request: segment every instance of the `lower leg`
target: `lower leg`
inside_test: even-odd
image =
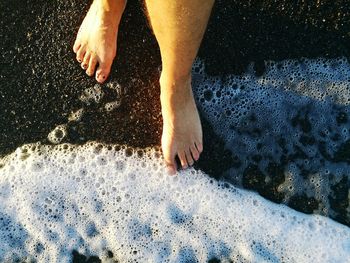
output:
[[[81,25],[74,44],[73,49],[76,54],[78,61],[89,76],[92,76],[96,72],[96,80],[99,82],[104,82],[109,74],[112,63],[116,54],[116,43],[119,23],[126,4],[126,0],[94,0],[82,24]]]
[[[207,25],[214,0],[146,0],[146,3],[152,27],[160,48],[162,60],[162,72],[160,80],[161,90],[161,99],[163,122],[162,149],[166,163],[170,170],[175,171],[176,167],[175,162],[175,156],[178,155],[183,168],[193,164],[193,161],[198,159],[203,148],[202,141],[202,130],[199,117],[192,93],[191,82],[191,70],[193,62],[196,56]]]

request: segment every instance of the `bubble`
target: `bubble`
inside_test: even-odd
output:
[[[119,100],[115,100],[117,101],[114,101],[106,103],[104,107],[107,112],[113,111],[114,110],[120,107],[121,103],[121,101]]]
[[[95,103],[99,103],[103,97],[104,96],[104,92],[102,91],[102,87],[98,84],[95,85],[95,86],[87,88],[84,90],[80,97],[80,100],[86,104],[89,105],[93,102]]]
[[[125,91],[121,85],[117,82],[110,82],[106,84],[107,88],[114,90],[115,90],[119,98],[120,97],[123,95],[124,95]]]
[[[108,162],[105,157],[101,156],[100,155],[97,159],[97,164],[101,166],[106,165],[107,165]]]
[[[59,144],[67,135],[67,126],[65,125],[58,125],[54,130],[49,133],[48,138],[49,141],[54,144]]]
[[[76,122],[81,120],[84,113],[84,109],[82,108],[80,109],[79,109],[76,111],[71,113],[68,118],[68,121],[72,121],[72,122],[76,121]]]

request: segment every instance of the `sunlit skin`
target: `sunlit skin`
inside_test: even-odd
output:
[[[95,0],[91,6],[79,29],[75,42],[73,46],[73,50],[76,54],[76,58],[79,63],[81,63],[81,67],[85,70],[87,75],[91,76],[95,75],[96,80],[100,83],[102,83],[108,78],[112,63],[116,55],[118,27],[123,12],[126,4],[126,0]]]
[[[177,167],[174,157],[178,156],[183,170],[198,160],[203,149],[202,134],[202,128],[196,105],[193,96],[191,82],[191,69],[206,28],[214,0],[146,0],[146,5],[152,28],[160,48],[162,60],[162,71],[160,79],[161,94],[160,98],[162,109],[163,122],[162,149],[166,165],[170,174],[175,174]],[[89,76],[95,75],[97,81],[101,83],[105,81],[108,76],[116,51],[116,40],[119,22],[125,6],[125,1],[119,0],[95,0],[83,22],[79,31],[73,48],[78,60]]]

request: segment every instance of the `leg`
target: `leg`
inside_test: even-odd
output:
[[[105,81],[109,74],[112,63],[116,54],[116,43],[119,23],[123,12],[125,8],[126,0],[94,0],[79,30],[74,44],[73,49],[76,54],[78,62],[81,63],[82,68],[85,70],[87,75],[92,76],[96,72],[96,80],[101,83]],[[96,71],[97,64],[98,66]]]
[[[191,81],[191,69],[205,31],[214,0],[146,0],[146,4],[152,27],[160,48],[162,60],[162,72],[160,80],[161,90],[161,100],[163,121],[162,147],[165,160],[170,172],[174,173],[176,168],[175,157],[177,154],[183,168],[193,164],[194,160],[198,160],[199,156],[203,149],[202,140],[202,128],[192,92]]]

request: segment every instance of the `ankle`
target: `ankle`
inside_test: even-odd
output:
[[[159,80],[160,86],[160,90],[161,98],[172,99],[182,98],[184,100],[191,97],[192,96],[191,79],[191,75],[187,76],[179,77],[169,76],[169,75],[162,72],[162,73]]]
[[[182,68],[178,68],[178,66],[171,67],[167,67],[163,65],[162,69],[161,78],[169,82],[180,83],[187,82],[185,81],[191,80],[191,69],[187,70],[185,70]]]
[[[125,8],[126,4],[126,0],[94,0],[93,4],[97,5],[98,14],[104,19],[109,20],[114,20],[109,22],[111,22],[120,20],[122,14]]]
[[[165,105],[172,108],[179,108],[183,107],[189,103],[193,102],[193,95],[191,85],[191,77],[190,75],[184,78],[176,79],[163,73],[162,74],[160,80],[161,93],[160,94],[160,100],[163,107]]]
[[[183,75],[182,74],[178,74],[173,72],[169,73],[163,70],[161,74],[159,82],[160,82],[161,91],[167,91],[172,93],[176,92],[182,92],[191,90],[191,73]]]

